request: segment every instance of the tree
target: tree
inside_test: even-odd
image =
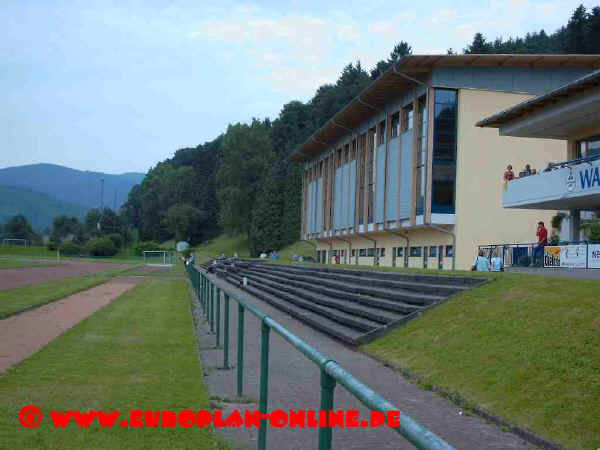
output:
[[[19,214],[12,217],[4,224],[3,229],[3,238],[21,239],[25,239],[31,241],[37,240],[39,238],[29,223],[27,219],[24,215]]]
[[[58,243],[62,242],[66,239],[75,241],[82,244],[85,240],[84,228],[77,218],[71,216],[61,215],[53,218],[53,225],[51,233],[51,238],[54,242]]]
[[[376,65],[374,69],[372,69],[370,75],[373,80],[380,76],[391,67],[391,65],[399,61],[403,57],[412,54],[412,48],[406,41],[401,41],[395,45],[388,59],[379,61]]]
[[[206,219],[206,214],[193,206],[188,204],[177,204],[170,207],[167,212],[165,219],[166,225],[173,234],[176,241],[187,241],[193,244],[197,243],[200,239],[197,239],[198,233],[203,221]]]

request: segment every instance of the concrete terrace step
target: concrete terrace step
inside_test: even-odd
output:
[[[276,296],[252,286],[248,286],[244,287],[240,285],[239,281],[232,277],[225,278],[233,284],[237,285],[242,289],[254,296],[270,304],[276,308],[305,323],[320,331],[346,343],[352,345],[359,345],[361,336],[365,333],[343,325],[327,318],[317,313],[303,309],[292,303],[286,301]]]
[[[414,282],[441,285],[449,285],[456,286],[465,285],[469,287],[480,284],[485,280],[476,277],[443,275],[437,274],[425,274],[397,271],[382,271],[358,269],[346,269],[323,266],[312,266],[281,264],[277,264],[265,262],[248,261],[244,261],[243,264],[252,265],[260,265],[266,267],[272,267],[276,269],[284,269],[303,270],[324,273],[333,273],[343,275],[349,275],[370,278],[385,280],[402,281],[410,281]]]
[[[321,316],[326,317],[347,327],[363,332],[368,332],[373,331],[382,325],[381,324],[362,317],[347,313],[336,309],[332,307],[324,306],[304,299],[297,295],[282,290],[278,284],[264,280],[260,281],[250,277],[250,281],[259,281],[258,284],[254,283],[248,284],[258,290],[260,290],[277,297],[282,300],[289,302],[303,309],[320,314]],[[241,278],[237,276],[239,282]]]
[[[389,289],[374,287],[365,282],[359,283],[339,280],[337,281],[328,277],[324,279],[317,275],[299,272],[285,272],[285,277],[289,279],[311,283],[318,285],[336,289],[340,292],[346,292],[408,303],[418,305],[426,305],[442,299],[445,296],[418,293],[415,291],[409,291],[399,288]],[[252,269],[264,273],[272,273],[277,271],[271,271],[267,268],[261,266]]]
[[[472,286],[466,285],[435,284],[436,277],[433,277],[426,282],[409,281],[400,279],[385,279],[377,277],[372,277],[370,272],[359,275],[353,274],[352,271],[336,272],[326,272],[315,270],[311,268],[307,269],[303,268],[286,266],[281,266],[274,264],[255,265],[262,270],[266,270],[299,275],[310,275],[318,278],[322,280],[327,279],[351,283],[365,287],[389,288],[395,291],[399,290],[416,292],[424,294],[443,296],[447,296],[470,289]]]
[[[244,274],[258,274],[261,278],[270,280],[280,284],[289,290],[297,292],[304,297],[316,302],[323,300],[339,305],[339,309],[342,309],[348,312],[356,311],[357,314],[362,314],[376,321],[380,321],[384,318],[399,318],[418,309],[418,306],[394,300],[389,300],[356,294],[346,291],[341,291],[326,287],[318,283],[297,281],[277,275],[261,272],[256,272],[248,269]],[[381,323],[386,323],[390,320],[385,320]]]
[[[260,284],[266,284],[280,290],[300,297],[310,302],[329,307],[356,316],[361,317],[378,324],[386,324],[402,318],[405,314],[391,312],[358,304],[352,302],[321,295],[310,290],[295,287],[287,282],[277,282],[265,277],[248,274],[248,278]]]

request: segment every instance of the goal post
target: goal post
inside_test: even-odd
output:
[[[2,241],[2,245],[5,246],[28,246],[28,240],[26,239],[8,238],[4,238]]]
[[[144,264],[148,266],[172,266],[174,262],[174,255],[172,251],[166,250],[154,250],[152,251],[143,251]]]

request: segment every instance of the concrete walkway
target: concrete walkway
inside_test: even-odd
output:
[[[253,304],[325,355],[335,360],[354,375],[392,403],[458,449],[519,449],[532,447],[516,436],[506,432],[478,417],[462,415],[456,405],[428,391],[423,390],[373,359],[303,324],[265,303],[214,277],[218,285],[224,285],[240,293]],[[270,342],[269,391],[268,410],[281,409],[318,409],[320,404],[320,375],[318,367],[272,331]],[[203,364],[207,373],[205,378],[212,396],[235,400],[237,370],[223,370],[223,351],[215,348],[215,337],[205,322],[198,321],[198,333]],[[333,449],[413,449],[412,445],[396,432],[389,429],[337,429],[333,430]],[[260,323],[251,313],[245,313],[244,394],[255,402],[248,404],[224,404],[225,410],[242,409],[256,409],[259,389]],[[268,428],[267,448],[280,450],[317,449],[318,429]],[[224,435],[239,444],[241,448],[256,449],[257,429],[223,429]],[[362,418],[368,418],[368,410],[342,387],[338,385],[335,391],[335,409],[360,409]],[[230,300],[230,364],[235,366],[237,358],[237,302]],[[201,315],[198,307],[197,318]]]

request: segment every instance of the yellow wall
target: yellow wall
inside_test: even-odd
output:
[[[401,232],[409,236],[410,242],[410,246],[427,246],[452,245],[452,240],[449,235],[430,229],[415,229],[409,230],[403,229]],[[392,266],[393,254],[393,247],[406,247],[406,240],[399,236],[387,232],[370,234],[370,238],[377,240],[377,248],[385,248],[385,256],[379,259],[380,266]],[[362,248],[372,248],[374,244],[370,241],[360,237],[351,237],[347,235],[343,238],[352,241],[352,248],[358,250]],[[343,249],[348,251],[348,243],[332,239],[331,244],[331,250],[339,250]],[[419,268],[423,268],[423,256],[419,257],[409,258],[409,267]],[[358,265],[373,265],[373,257],[358,257]],[[433,269],[438,269],[437,257],[428,259],[428,268]],[[452,265],[452,258],[444,258],[444,269],[451,269]],[[329,250],[329,245],[324,242],[320,242],[317,246],[317,250]],[[404,267],[404,257],[400,257],[396,259],[396,267]],[[355,264],[355,258],[350,257],[347,260],[349,264]],[[344,263],[344,258],[340,257],[340,263]],[[333,262],[332,257],[329,262]]]
[[[500,136],[497,129],[475,127],[475,123],[483,118],[528,99],[531,95],[468,89],[460,89],[459,94],[458,131],[458,139],[455,230],[457,239],[456,262],[456,269],[468,269],[472,263],[476,253],[477,245],[493,243],[528,242],[536,242],[536,223],[541,220],[545,222],[548,228],[555,211],[509,209],[502,208],[503,172],[508,164],[512,164],[516,176],[527,163],[539,171],[546,166],[548,162],[565,160],[567,156],[567,148],[564,141]]]

